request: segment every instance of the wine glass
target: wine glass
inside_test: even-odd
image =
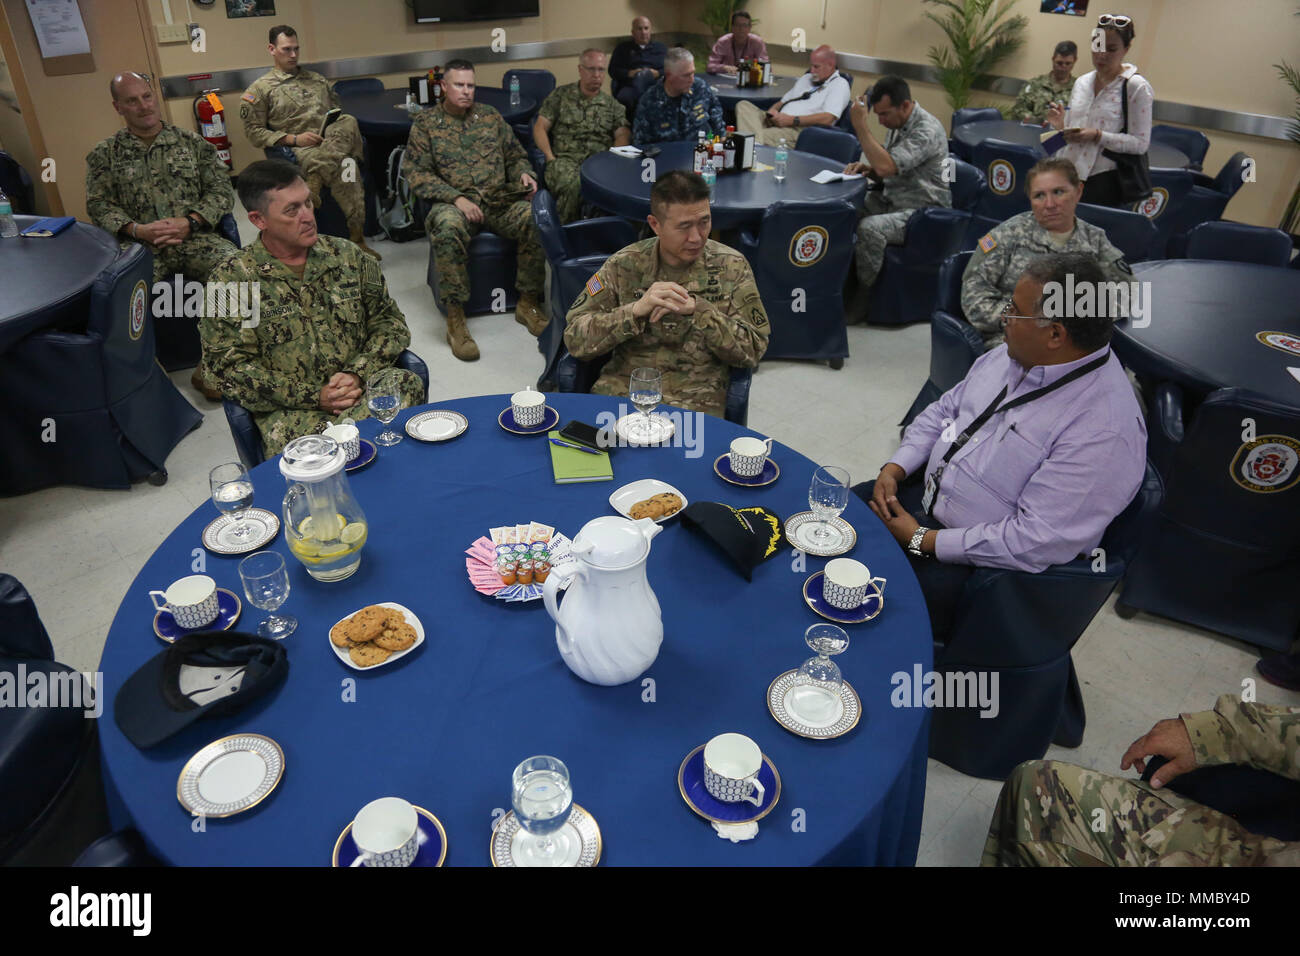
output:
[[[846,469],[834,466],[822,466],[815,471],[809,490],[809,505],[819,522],[811,533],[817,544],[827,547],[836,547],[843,539],[843,532],[828,524],[830,519],[839,515],[847,506],[850,487],[850,476]]]
[[[389,426],[403,406],[401,387],[402,377],[398,370],[390,368],[375,374],[367,381],[367,405],[372,415],[386,427],[375,439],[378,445],[391,446],[400,442],[403,436]]]
[[[240,462],[229,462],[217,466],[211,470],[209,476],[212,500],[218,510],[233,517],[233,522],[220,533],[219,537],[227,539],[237,545],[249,540],[251,529],[244,517],[253,504],[254,488],[246,469]]]
[[[569,773],[564,763],[555,757],[541,755],[527,758],[515,768],[512,778],[512,805],[521,828],[533,838],[518,841],[518,853],[512,847],[512,854],[517,864],[525,866],[564,866],[569,860],[570,839],[561,832],[569,818],[572,804],[572,794]]]
[[[660,371],[654,368],[645,367],[634,369],[630,378],[629,397],[633,404],[643,415],[637,430],[648,439],[655,433],[655,424],[649,413],[662,401],[662,376]]]
[[[828,725],[836,720],[843,711],[841,696],[842,680],[841,670],[831,658],[847,649],[849,637],[843,628],[832,624],[818,623],[809,627],[804,634],[804,641],[817,655],[809,658],[800,666],[791,689],[788,705],[800,719],[808,723]]]
[[[293,633],[298,624],[297,618],[286,615],[277,616],[274,612],[286,601],[290,591],[290,584],[283,556],[276,552],[262,551],[246,557],[238,566],[246,597],[253,606],[272,613],[269,618],[258,626],[258,635],[265,638],[282,639]]]

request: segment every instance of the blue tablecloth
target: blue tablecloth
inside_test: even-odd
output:
[[[705,76],[706,81],[717,96],[724,110],[733,115],[738,103],[743,100],[751,102],[760,109],[765,110],[780,101],[794,86],[798,77],[774,77],[774,83],[765,86],[740,88],[735,77],[722,74],[712,74]]]
[[[783,183],[776,182],[773,170],[748,171],[720,176],[715,183],[711,205],[714,229],[725,229],[758,224],[767,208],[779,200],[811,202],[843,199],[857,205],[866,191],[868,179],[822,184],[811,182],[810,177],[823,169],[842,170],[843,164],[815,154],[794,150],[794,136],[789,143],[787,177]],[[643,160],[603,151],[588,158],[581,166],[582,196],[600,207],[623,217],[643,221],[650,211],[650,192],[654,183],[642,180]],[[656,144],[662,151],[654,159],[657,175],[676,169],[691,170],[695,144],[681,141]],[[775,148],[756,146],[756,159],[770,167],[774,162]]]
[[[884,612],[872,622],[848,627],[853,644],[837,659],[864,704],[860,726],[836,741],[810,741],[783,730],[768,713],[764,697],[771,681],[809,656],[802,632],[820,619],[802,602],[802,583],[826,562],[812,557],[796,569],[789,548],[761,566],[748,584],[716,551],[673,518],[653,541],[647,575],[663,609],[664,644],[650,672],[656,700],[647,703],[640,681],[609,689],[584,683],[563,665],[542,601],[508,605],[474,592],[466,577],[463,550],[491,526],[540,519],[572,537],[590,518],[612,513],[607,496],[624,482],[654,476],[672,483],[690,499],[766,505],[784,517],[806,508],[813,463],[780,443],[772,449],[782,476],[767,489],[741,489],[720,481],[711,464],[744,429],[704,415],[694,459],[687,448],[617,449],[613,482],[555,485],[545,438],[509,435],[495,421],[508,397],[487,396],[440,403],[468,415],[469,431],[448,443],[424,444],[408,438],[349,479],[371,527],[359,572],[342,583],[312,581],[278,536],[273,545],[289,562],[292,592],[283,610],[299,618],[299,630],[287,639],[290,675],[274,695],[229,718],[201,721],[149,752],[136,750],[111,719],[111,702],[126,677],[165,646],[152,634],[148,591],[190,573],[202,528],[217,515],[211,504],[199,507],[153,555],[129,590],[110,630],[102,663],[108,704],[100,729],[105,775],[154,853],[170,863],[193,865],[328,865],[335,840],[358,808],[381,795],[400,795],[438,815],[448,831],[448,865],[487,865],[493,811],[510,808],[510,774],[521,758],[542,753],[558,755],[571,769],[575,800],[594,815],[603,833],[602,865],[791,865],[821,863],[912,864],[919,844],[929,722],[926,711],[890,706],[891,674],[930,668],[932,644],[923,599],[904,555],[865,506],[852,495],[845,516],[858,530],[854,556],[888,579]],[[727,730],[751,735],[775,764],[784,784],[779,802],[752,843],[732,845],[689,809],[677,791],[676,772],[688,751]],[[176,798],[177,777],[191,755],[212,740],[240,731],[268,734],[286,751],[286,769],[279,787],[256,808],[228,819],[210,819],[200,834]],[[357,608],[391,600],[413,609],[426,627],[426,644],[393,666],[362,673],[341,665],[328,645],[328,626]],[[562,418],[596,422],[599,410],[618,408],[616,399],[564,393],[547,397]],[[253,471],[257,505],[278,510],[285,487],[276,457]],[[241,593],[236,558],[206,555],[206,568],[219,585]],[[264,615],[246,604],[237,629],[251,632]],[[356,679],[355,703],[343,701],[348,678]],[[362,436],[374,436],[378,424],[366,420]]]
[[[987,139],[995,139],[1031,147],[1042,155],[1047,155],[1041,146],[1040,137],[1046,128],[1011,120],[984,120],[961,125],[955,128],[952,134],[953,138],[971,147]],[[1152,140],[1148,149],[1148,159],[1150,167],[1171,168],[1186,168],[1190,163],[1190,158],[1180,150],[1168,144]]]
[[[340,96],[344,112],[355,117],[363,135],[400,139],[404,141],[409,133],[412,117],[406,110],[397,107],[406,101],[407,89],[386,89],[381,92],[344,94]],[[510,106],[508,90],[489,87],[476,87],[475,101],[491,106],[501,113],[508,125],[526,119],[538,105],[535,100],[521,96],[519,106]]]

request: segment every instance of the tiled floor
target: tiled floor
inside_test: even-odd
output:
[[[0,501],[0,569],[16,575],[32,592],[53,639],[58,659],[78,669],[95,670],[111,620],[121,599],[148,556],[182,518],[210,499],[206,475],[213,464],[237,458],[220,405],[194,395],[187,370],[172,376],[187,398],[205,413],[204,424],[181,442],[167,462],[170,479],[162,488],[140,483],[127,492],[60,487]],[[899,420],[927,375],[929,328],[918,325],[904,328],[849,328],[851,356],[839,372],[815,363],[766,361],[754,376],[749,426],[799,449],[814,460],[846,466],[855,481],[872,478],[897,445]],[[1158,719],[1212,706],[1216,694],[1239,691],[1258,654],[1246,645],[1146,615],[1124,622],[1113,612],[1113,599],[1094,621],[1074,650],[1089,717],[1085,739],[1078,750],[1051,749],[1049,756],[1117,772],[1122,751]],[[418,241],[400,245],[378,242],[390,291],[405,313],[412,332],[412,348],[430,364],[431,400],[515,390],[536,379],[540,361],[533,340],[513,321],[490,315],[470,320],[484,358],[471,364],[454,361],[443,339],[444,326],[425,283],[427,246]],[[977,863],[999,784],[964,776],[931,760],[919,857],[922,865],[972,865]],[[1260,680],[1258,700],[1300,706],[1300,694],[1282,692]],[[241,230],[247,242],[254,232],[241,216]]]

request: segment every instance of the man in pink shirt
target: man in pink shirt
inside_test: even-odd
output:
[[[721,73],[731,75],[736,75],[738,60],[762,60],[768,58],[766,47],[762,38],[752,33],[752,18],[746,11],[735,11],[732,16],[731,22],[732,32],[723,36],[714,44],[708,60],[707,72],[711,74]]]

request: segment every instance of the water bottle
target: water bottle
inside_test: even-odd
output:
[[[786,177],[788,158],[788,151],[786,141],[783,137],[780,141],[775,154],[775,165],[774,178],[779,183],[784,181]]]
[[[0,190],[0,239],[18,236],[18,229],[13,216],[11,203],[2,190]]]
[[[511,107],[518,107],[520,103],[520,84],[517,76],[512,76],[509,89],[510,101]]]
[[[711,194],[716,181],[717,175],[716,168],[713,164],[709,163],[704,166],[701,175],[709,189]]]

